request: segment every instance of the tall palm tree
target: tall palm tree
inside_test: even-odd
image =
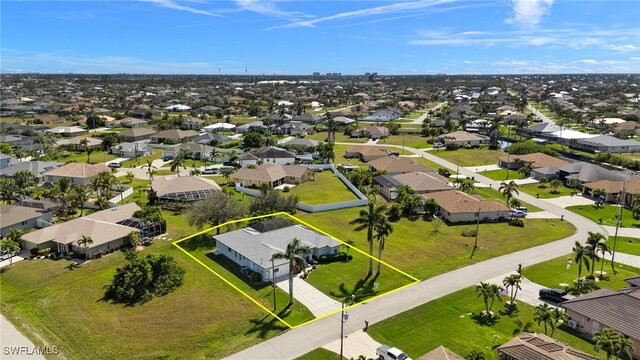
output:
[[[89,236],[82,235],[82,238],[77,241],[78,245],[83,246],[85,249],[85,255],[87,261],[90,258],[88,250],[88,246],[93,243],[93,241],[91,237]]]
[[[79,143],[79,145],[81,145],[86,153],[87,153],[87,163],[90,163],[90,153],[89,148],[88,146],[89,142],[87,138],[83,138]]]
[[[551,312],[550,321],[551,332],[550,336],[554,336],[553,335],[559,323],[563,323],[564,322],[568,319],[568,315],[566,314],[565,310],[555,307],[554,307]]]
[[[546,336],[548,332],[548,325],[552,320],[552,309],[549,305],[545,303],[537,306],[534,310],[534,320],[539,326],[542,322],[544,325],[544,332]]]
[[[495,300],[501,301],[500,296],[500,289],[498,285],[481,282],[480,284],[476,286],[476,293],[478,297],[483,297],[485,308],[484,315],[491,317],[491,309]]]
[[[378,250],[378,262],[376,274],[376,277],[380,275],[381,271],[381,259],[385,244],[385,238],[389,236],[393,231],[393,227],[391,223],[388,219],[386,215],[382,214],[379,220],[379,223],[376,224],[374,228],[379,245]],[[384,210],[386,212],[386,206],[381,206]]]
[[[459,190],[460,190],[466,193],[471,193],[475,190],[475,186],[472,182],[468,181],[463,181],[459,182]]]
[[[80,208],[80,212],[79,217],[83,217],[83,211],[85,207],[85,203],[89,200],[89,192],[86,187],[82,186],[73,186],[71,196],[71,201],[76,208]]]
[[[503,182],[500,185],[499,190],[502,194],[502,195],[506,197],[506,201],[507,205],[509,204],[509,200],[513,197],[514,193],[519,195],[518,186],[514,181],[510,181],[509,183]]]
[[[306,263],[304,259],[300,254],[307,255],[311,253],[312,251],[310,247],[301,244],[300,240],[298,238],[294,238],[287,246],[284,252],[280,252],[276,253],[271,257],[274,259],[285,259],[289,261],[289,271],[288,275],[289,279],[289,302],[288,306],[292,306],[294,302],[293,289],[293,284],[295,264],[296,260],[302,264],[303,271]]]
[[[576,241],[572,250],[575,254],[575,262],[577,263],[578,267],[578,277],[580,280],[581,276],[582,268],[583,264],[583,262],[588,271],[589,269],[589,262],[585,261],[587,256],[588,256],[587,250],[585,248],[580,242]]]
[[[386,218],[384,214],[386,210],[386,206],[375,206],[375,200],[371,197],[367,209],[361,209],[359,213],[359,217],[350,222],[351,225],[357,224],[353,231],[358,231],[367,230],[367,240],[369,244],[369,268],[367,277],[373,275],[373,249],[374,231],[377,225],[383,223]]]
[[[611,328],[604,328],[593,335],[594,347],[597,353],[602,350],[606,353],[607,359],[611,359],[612,356],[621,357],[625,354],[629,355],[632,345],[630,340],[620,333]]]
[[[595,275],[594,274],[595,266],[595,261],[599,261],[601,260],[598,254],[599,250],[599,244],[604,242],[606,240],[605,236],[600,233],[588,232],[588,239],[586,240],[586,244],[585,249],[587,257],[591,260],[591,276]]]
[[[604,258],[606,253],[610,254],[612,253],[610,249],[606,243],[604,242],[599,242],[597,245],[597,249],[596,251],[601,253],[602,255],[601,267],[600,272],[600,277],[602,278],[604,262]]]
[[[517,294],[518,290],[521,290],[522,274],[511,274],[503,279],[503,284],[507,289],[511,288],[510,295],[510,304],[511,306],[515,305],[515,301]]]
[[[151,160],[147,160],[145,165],[142,166],[143,170],[145,168],[147,169],[147,173],[149,176],[149,178],[150,184],[153,179],[153,170],[157,169],[157,167],[152,165],[152,161]]]
[[[173,158],[170,163],[170,170],[173,172],[177,172],[177,175],[180,176],[180,169],[181,167],[186,170],[186,168],[185,164],[186,160],[184,156],[180,155]]]

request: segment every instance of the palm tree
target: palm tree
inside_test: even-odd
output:
[[[463,358],[466,360],[485,360],[486,358],[484,354],[484,353],[478,351],[474,349],[473,349]]]
[[[517,326],[517,327],[512,333],[514,336],[520,333],[531,332],[534,324],[533,323],[529,321],[525,323],[518,319],[514,320],[514,322]]]
[[[519,195],[518,186],[514,181],[510,181],[509,183],[503,182],[500,185],[499,190],[502,194],[502,195],[506,197],[506,201],[507,205],[509,204],[509,200],[512,198],[514,193]]]
[[[89,148],[88,146],[89,142],[87,138],[83,138],[79,143],[87,154],[87,163],[90,163],[90,153]]]
[[[13,254],[20,251],[21,247],[20,246],[20,242],[22,231],[18,229],[12,229],[6,236],[1,243],[1,249],[9,252],[9,262],[11,267],[12,265]]]
[[[548,182],[549,182],[547,178],[546,177],[542,177],[539,179],[539,183],[538,187],[541,188],[546,188]]]
[[[559,323],[564,323],[568,318],[568,316],[564,310],[556,307],[554,307],[551,312],[550,323],[551,328],[551,332],[550,336],[554,336],[553,335]]]
[[[84,246],[85,250],[85,257],[87,261],[90,257],[88,251],[88,246],[93,243],[93,241],[91,237],[89,236],[82,235],[82,238],[77,241],[78,245],[83,246]]]
[[[549,305],[545,303],[537,306],[534,310],[534,320],[539,326],[542,322],[544,325],[544,332],[546,336],[548,332],[547,326],[551,322],[552,316],[552,309]]]
[[[605,242],[599,242],[597,245],[597,249],[596,251],[601,253],[602,255],[602,259],[604,259],[605,255],[605,253],[611,254],[612,253],[608,246]],[[603,271],[604,261],[605,260],[601,261],[600,278],[604,277],[603,276]]]
[[[459,190],[460,190],[466,193],[471,193],[475,190],[475,186],[472,182],[468,181],[461,181],[459,184]]]
[[[588,238],[586,241],[585,251],[587,256],[591,261],[591,276],[593,277],[594,272],[595,268],[595,261],[599,261],[601,260],[598,254],[600,249],[599,244],[606,240],[605,236],[599,233],[588,232]]]
[[[507,289],[511,288],[510,302],[510,306],[515,305],[515,301],[517,294],[518,290],[521,290],[522,274],[511,274],[503,279],[503,284]]]
[[[612,355],[617,357],[621,357],[625,354],[629,355],[632,346],[631,341],[622,334],[611,328],[604,328],[593,335],[594,347],[597,353],[602,350],[607,354],[607,359],[611,359]]]
[[[361,209],[359,213],[359,217],[350,222],[351,225],[357,224],[358,226],[354,228],[354,231],[358,231],[367,230],[367,240],[369,244],[369,269],[367,277],[371,276],[373,273],[373,246],[374,230],[377,225],[383,223],[386,218],[384,214],[386,210],[386,206],[380,206],[376,207],[373,199],[369,199],[368,209]]]
[[[85,207],[85,203],[89,200],[89,193],[86,187],[82,186],[73,186],[71,196],[71,201],[74,207],[80,208],[80,212],[79,217],[83,217],[83,211]]]
[[[551,194],[552,193],[558,193],[558,189],[561,185],[562,187],[562,181],[558,179],[554,179],[549,183],[552,188]]]
[[[293,288],[293,284],[295,265],[296,261],[301,262],[303,271],[306,263],[304,259],[300,254],[307,255],[311,253],[312,251],[310,247],[301,244],[300,240],[298,238],[294,238],[287,246],[284,252],[280,252],[273,254],[272,259],[285,259],[289,261],[289,302],[288,307],[294,304]]]
[[[485,316],[490,317],[492,316],[490,311],[496,298],[501,302],[500,295],[500,289],[498,285],[494,284],[485,283],[481,282],[480,285],[476,285],[476,293],[478,297],[482,296],[484,301],[485,309],[483,313]]]
[[[140,232],[138,231],[131,231],[127,236],[127,238],[133,249],[134,248],[135,249],[137,245],[140,241],[141,239]]]
[[[171,160],[170,165],[170,170],[173,172],[177,172],[177,175],[180,176],[180,167],[181,167],[186,170],[186,166],[184,165],[186,161],[185,157],[181,154],[182,155],[177,156]]]
[[[381,271],[381,260],[382,254],[385,244],[385,238],[389,236],[393,231],[393,226],[389,221],[386,215],[382,214],[380,217],[379,222],[375,225],[374,229],[377,235],[375,236],[379,243],[378,254],[378,262],[376,274],[376,278],[380,275]],[[381,206],[384,210],[386,212],[386,206]]]
[[[570,181],[569,179],[568,186],[573,189],[571,193],[574,194],[576,193],[576,189],[581,185],[581,182],[579,180],[575,179],[571,179]]]
[[[584,246],[577,241],[576,241],[572,250],[575,254],[575,261],[578,265],[578,277],[580,280],[581,276],[582,268],[583,264],[583,262],[588,271],[589,269],[589,262],[585,261],[588,253]]]
[[[599,188],[594,190],[593,190],[592,194],[596,199],[595,204],[596,208],[598,208],[603,205],[603,201],[601,197],[603,197],[606,193],[604,189]]]
[[[153,170],[156,169],[157,169],[157,167],[152,165],[152,161],[150,160],[145,161],[147,162],[146,165],[143,165],[142,168],[147,168],[147,173],[149,176],[149,178],[150,184],[153,179]]]

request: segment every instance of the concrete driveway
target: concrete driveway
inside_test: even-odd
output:
[[[587,205],[594,204],[594,200],[579,194],[572,196],[564,196],[555,198],[545,199],[541,199],[544,201],[557,206],[564,208],[571,206],[582,205]]]
[[[521,288],[516,295],[516,302],[523,302],[533,306],[537,306],[546,303],[553,306],[558,306],[556,304],[539,299],[539,290],[546,287],[531,281],[525,277],[522,277]],[[505,277],[518,273],[514,271],[483,281],[486,283],[497,284],[502,288],[504,286],[502,282]],[[508,301],[509,297],[503,297],[503,302]],[[498,311],[498,309],[494,309],[494,311]]]
[[[0,262],[0,268],[3,268],[11,265],[11,263],[15,264],[17,262],[21,261],[30,257],[30,252],[26,250],[22,250],[21,253],[15,256],[11,259],[11,262],[9,259],[1,261]]]
[[[360,355],[364,355],[368,358],[375,358],[376,350],[381,344],[374,340],[374,339],[361,329],[345,336],[343,340],[343,356],[349,359],[357,359]],[[340,352],[340,339],[338,339],[322,347],[327,350],[335,352],[337,356]],[[364,323],[362,325],[364,328]]]
[[[294,293],[294,298],[308,308],[312,312],[315,317],[320,317],[338,310],[341,309],[341,303],[334,300],[317,289],[298,276],[296,276],[293,281]],[[276,285],[288,294],[289,292],[289,281],[287,279],[276,283]],[[309,276],[313,276],[312,272]]]

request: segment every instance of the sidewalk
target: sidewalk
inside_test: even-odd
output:
[[[336,311],[341,308],[341,303],[334,300],[321,292],[303,280],[299,276],[295,276],[293,284],[294,290],[294,298],[308,308],[316,318]],[[289,292],[289,281],[287,279],[277,283],[276,285],[288,294]]]
[[[624,253],[616,252],[615,259],[615,263],[618,264],[622,264],[635,267],[640,269],[640,256],[628,254]],[[612,259],[611,258],[611,254],[606,254],[605,257],[608,260]]]
[[[46,359],[41,355],[37,354],[37,350],[49,350],[54,353],[55,349],[44,349],[38,348],[28,339],[22,334],[2,315],[0,315],[0,341],[0,346],[3,348],[2,359],[18,359],[29,360]]]
[[[620,227],[618,230],[618,236],[629,237],[640,238],[640,229],[636,228],[626,228]],[[608,232],[609,236],[614,236],[615,232],[615,227],[613,226],[603,226],[604,229]]]

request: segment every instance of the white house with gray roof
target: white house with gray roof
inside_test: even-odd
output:
[[[214,236],[216,240],[215,255],[224,255],[242,268],[261,274],[263,281],[271,280],[274,271],[276,279],[288,275],[289,271],[288,260],[279,259],[272,261],[272,256],[277,253],[284,252],[287,246],[294,238],[298,238],[304,246],[309,246],[312,251],[311,256],[318,257],[322,255],[339,253],[340,242],[311,230],[301,225],[295,225],[290,222],[276,219],[252,225],[241,230],[237,230]]]

